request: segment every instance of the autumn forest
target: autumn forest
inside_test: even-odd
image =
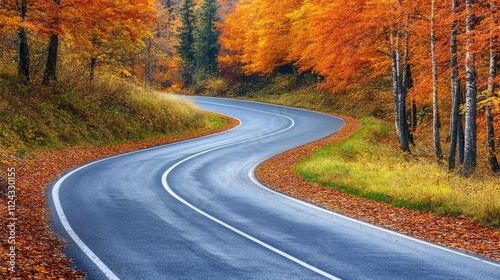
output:
[[[498,10],[496,1],[305,1],[242,1],[234,13],[230,15],[222,28],[221,42],[224,48],[219,60],[223,64],[233,65],[244,73],[270,73],[277,67],[291,63],[299,72],[310,71],[321,77],[320,86],[333,92],[347,89],[369,80],[390,76],[392,81],[395,126],[401,151],[411,152],[411,131],[415,129],[415,108],[424,104],[432,104],[434,146],[436,159],[442,160],[446,157],[449,169],[456,169],[456,159],[463,167],[463,175],[468,176],[476,167],[477,138],[479,133],[488,139],[488,158],[493,172],[499,172],[498,162],[495,155],[494,116],[498,109],[498,100],[496,96],[497,72]],[[450,150],[446,155],[441,146],[440,131],[442,113],[450,115]],[[451,109],[445,112],[440,107],[441,102],[452,103]],[[481,124],[477,127],[478,118]]]
[[[416,125],[417,107],[425,105],[432,105],[434,157],[439,161],[446,161],[450,170],[463,166],[463,175],[467,176],[474,172],[478,153],[486,153],[492,172],[500,171],[495,152],[495,131],[499,104],[496,92],[498,60],[498,9],[496,1],[346,1],[296,0],[276,1],[252,0],[232,1],[110,0],[97,1],[79,0],[4,0],[1,6],[0,28],[2,65],[16,67],[20,79],[27,83],[49,84],[57,79],[58,71],[79,71],[91,81],[100,73],[113,73],[143,85],[172,90],[191,85],[200,74],[226,76],[268,75],[285,67],[292,68],[294,73],[309,73],[317,76],[319,88],[333,92],[344,91],[372,80],[390,77],[392,84],[395,127],[400,150],[411,153],[412,132]],[[449,152],[442,148],[441,119],[445,113],[449,119]],[[477,149],[478,138],[488,143],[486,151]]]
[[[87,162],[112,155],[216,132],[235,126],[238,121],[201,111],[190,102],[181,102],[169,93],[236,98],[294,106],[344,117],[347,124],[337,140],[316,146],[291,164],[286,162],[265,163],[265,174],[292,180],[286,187],[292,187],[297,177],[333,190],[384,204],[393,214],[394,208],[417,210],[443,218],[445,226],[437,230],[426,218],[417,226],[398,215],[399,224],[391,229],[399,230],[407,225],[424,233],[415,237],[435,242],[432,236],[448,237],[466,221],[473,225],[466,233],[460,232],[446,246],[472,251],[498,260],[498,229],[500,225],[500,170],[498,144],[500,140],[499,56],[500,42],[500,0],[196,0],[0,0],[0,198],[4,210],[7,204],[7,167],[15,166],[19,173],[19,190],[24,199],[19,205],[19,217],[24,217],[22,246],[18,249],[28,269],[18,275],[38,275],[45,279],[81,279],[81,273],[68,270],[69,262],[62,256],[53,259],[53,247],[62,250],[63,244],[47,227],[49,212],[45,199],[46,188],[62,173]],[[48,241],[32,246],[31,235],[45,236]],[[304,201],[315,196],[298,186],[293,192],[305,193]],[[482,240],[476,248],[463,248],[469,240]],[[366,221],[371,222],[374,211],[369,210]],[[325,196],[325,200],[332,204],[338,200]],[[294,176],[278,175],[285,170]],[[51,258],[46,270],[42,263]],[[381,215],[392,221],[392,214]]]

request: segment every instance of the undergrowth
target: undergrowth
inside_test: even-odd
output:
[[[188,133],[213,126],[222,126],[224,122],[217,117],[208,115],[189,102],[165,93],[146,90],[132,85],[116,78],[110,77],[91,83],[77,76],[66,77],[50,87],[38,85],[24,85],[19,82],[14,74],[4,73],[0,76],[0,146],[6,149],[13,149],[18,156],[48,148],[61,148],[77,145],[107,145],[146,140],[150,138],[171,136]]]

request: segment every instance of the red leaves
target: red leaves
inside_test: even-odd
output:
[[[404,208],[398,208],[385,204],[358,198],[341,192],[335,189],[327,188],[308,182],[292,171],[297,161],[323,146],[341,140],[354,132],[361,126],[358,121],[350,117],[342,116],[347,125],[338,133],[332,136],[287,152],[277,156],[259,166],[256,173],[257,178],[266,185],[286,194],[318,205],[326,209],[376,225],[384,227],[423,240],[464,251],[477,254],[485,257],[500,261],[500,231],[490,228],[482,227],[463,218],[443,217],[431,213],[414,211]]]

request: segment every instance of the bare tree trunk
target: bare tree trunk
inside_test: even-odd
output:
[[[464,161],[463,170],[463,174],[466,178],[474,173],[476,167],[477,147],[477,128],[476,124],[477,114],[477,90],[476,79],[477,75],[475,65],[475,57],[474,53],[475,49],[474,39],[471,33],[475,30],[475,20],[476,20],[474,11],[475,5],[474,0],[466,0],[466,32],[467,36],[466,43],[466,99],[465,134]]]
[[[465,142],[464,127],[463,123],[464,115],[464,114],[459,111],[457,121],[457,141],[458,161],[459,165],[463,165],[464,161]],[[458,99],[458,107],[464,105],[465,96],[464,95],[462,90],[461,83],[460,79],[458,79],[457,84],[457,88],[456,88]]]
[[[464,115],[460,114],[458,120],[458,132],[457,130],[458,138],[457,144],[458,156],[458,162],[461,166],[462,165],[464,164],[465,156],[465,138],[463,122],[463,116]]]
[[[57,72],[56,74],[57,66],[58,49],[59,41],[59,36],[54,34],[53,33],[50,37],[48,49],[48,54],[47,61],[44,73],[43,81],[43,85],[48,85],[52,82],[57,80]]]
[[[408,125],[406,119],[406,108],[405,104],[406,98],[406,93],[403,86],[403,79],[401,63],[400,44],[400,31],[397,31],[395,38],[391,35],[391,44],[393,47],[392,54],[392,68],[393,90],[394,105],[395,119],[395,123],[396,131],[401,150],[404,152],[410,152],[409,142],[409,138]]]
[[[90,82],[94,82],[95,78],[95,70],[97,62],[97,58],[96,56],[92,56],[90,60],[90,69],[89,80]]]
[[[451,77],[451,91],[452,103],[450,127],[450,148],[448,156],[448,169],[451,170],[455,169],[456,153],[457,149],[458,135],[458,129],[460,116],[459,108],[460,110],[460,85],[458,75],[457,41],[457,20],[453,20],[451,24],[450,51],[451,59],[450,57]],[[452,0],[452,17],[455,17],[458,6],[458,0]]]
[[[49,41],[47,61],[44,73],[43,81],[43,85],[48,85],[52,82],[57,80],[57,71],[56,73],[57,67],[58,50],[59,42],[59,36],[56,34],[51,34]],[[54,0],[54,1],[58,7],[60,4],[60,0]],[[57,24],[54,21],[53,24]]]
[[[23,82],[27,84],[30,82],[30,72],[29,74],[30,62],[29,47],[28,43],[27,32],[24,27],[19,27],[18,38],[18,75]],[[27,9],[26,0],[16,0],[17,7],[20,13],[21,21],[24,22],[26,17]]]
[[[432,71],[433,81],[433,135],[434,147],[436,159],[440,162],[443,158],[443,154],[441,146],[440,137],[440,126],[441,126],[439,113],[438,98],[438,74],[436,52],[436,48],[435,25],[435,2],[436,1],[432,0],[431,3],[432,8],[430,25],[431,33],[430,31],[431,43]]]
[[[413,79],[411,74],[410,59],[410,36],[407,32],[404,40],[405,44],[405,48],[402,68],[403,70],[403,75],[401,79],[402,80],[401,85],[403,100],[402,114],[404,115],[404,119],[402,120],[404,127],[405,141],[409,143],[408,146],[409,147],[409,144],[415,145],[413,137],[410,133],[410,128],[408,124],[408,116],[406,108],[406,99],[408,96],[408,92],[413,86]],[[407,14],[405,23],[406,33],[408,30],[408,16]],[[408,149],[408,153],[412,152]]]
[[[411,131],[414,132],[415,132],[417,125],[417,106],[415,100],[412,99],[411,102]]]
[[[495,137],[494,133],[494,129],[493,122],[494,118],[492,113],[492,109],[490,105],[489,104],[486,108],[487,133],[487,137],[488,141],[487,143],[488,155],[488,159],[490,166],[491,171],[495,173],[500,173],[500,166],[498,160],[496,156],[495,142],[494,137]]]
[[[487,137],[487,149],[488,159],[492,172],[496,173],[500,173],[500,167],[496,155],[495,146],[494,121],[494,117],[492,113],[492,103],[490,99],[496,95],[495,91],[497,86],[495,79],[497,74],[498,54],[497,56],[498,48],[498,37],[495,30],[498,24],[497,13],[497,8],[495,3],[490,3],[491,18],[490,27],[490,63],[488,83],[488,93],[487,97],[488,99],[486,107],[486,115]]]
[[[146,59],[144,67],[144,85],[147,87],[151,86],[154,76],[154,59],[155,61],[154,55],[152,52],[153,41],[154,40],[150,39],[146,41],[146,53],[145,55]]]

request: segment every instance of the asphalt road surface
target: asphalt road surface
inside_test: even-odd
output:
[[[500,279],[500,264],[431,244],[347,218],[271,191],[258,183],[252,174],[256,166],[267,158],[294,147],[333,134],[345,124],[341,119],[314,112],[256,103],[222,99],[196,97],[192,99],[205,109],[233,116],[241,121],[241,126],[223,133],[127,154],[95,162],[69,172],[55,183],[49,193],[55,230],[70,241],[66,251],[79,269],[87,273],[89,279],[368,279]]]

